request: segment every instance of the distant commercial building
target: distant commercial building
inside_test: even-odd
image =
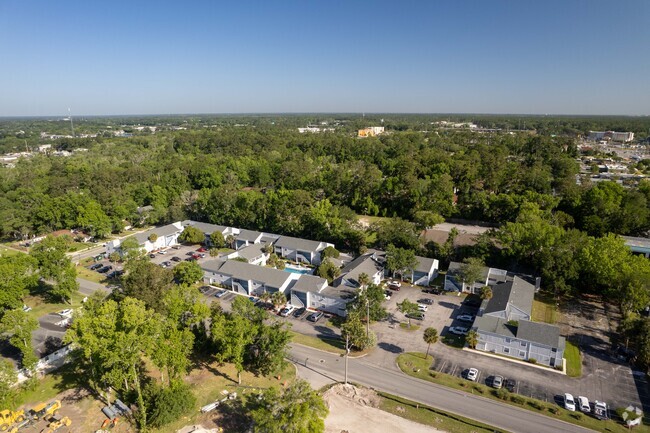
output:
[[[589,131],[589,139],[596,141],[607,141],[623,143],[630,142],[634,140],[634,132],[626,132],[604,131]]]
[[[385,128],[380,126],[375,126],[373,127],[369,127],[362,129],[358,130],[358,137],[372,137],[380,135],[384,133],[385,132]]]

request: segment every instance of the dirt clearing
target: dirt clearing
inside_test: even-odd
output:
[[[370,431],[374,433],[393,433],[398,432],[423,433],[442,432],[440,430],[402,418],[376,408],[380,404],[380,399],[373,391],[348,385],[335,385],[324,394],[324,398],[329,408],[329,414],[325,421],[326,433],[364,433]]]

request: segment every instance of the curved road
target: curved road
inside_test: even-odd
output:
[[[398,371],[388,369],[365,362],[361,359],[349,358],[348,363],[348,380],[431,406],[452,413],[472,419],[515,433],[528,433],[532,431],[539,433],[586,433],[594,431],[585,428],[489,399],[428,382],[411,377]],[[306,376],[324,376],[333,381],[344,381],[344,358],[339,356],[304,346],[293,344],[290,348],[290,360],[300,367],[300,372],[308,372]]]

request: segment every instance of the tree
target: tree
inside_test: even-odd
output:
[[[399,311],[406,315],[408,321],[408,325],[409,329],[411,325],[411,319],[409,316],[416,314],[420,310],[417,304],[405,298],[402,302],[397,304]]]
[[[131,236],[121,241],[120,246],[120,251],[123,261],[128,262],[137,259],[143,256],[145,251],[141,246],[135,237]]]
[[[373,230],[377,233],[377,243],[380,248],[385,248],[391,244],[397,247],[412,250],[416,250],[420,248],[419,234],[416,230],[415,224],[400,218],[392,218],[389,220],[383,220],[373,226]]]
[[[478,333],[474,330],[470,330],[466,336],[465,338],[467,343],[470,348],[475,349],[478,343],[479,337]]]
[[[411,250],[396,247],[391,244],[388,247],[386,251],[386,268],[394,275],[397,273],[401,275],[412,273],[418,263],[415,253]]]
[[[361,320],[359,311],[349,312],[345,322],[341,326],[341,336],[343,340],[349,337],[349,344],[358,350],[363,350],[376,344],[376,338],[373,332],[367,333],[366,326]]]
[[[189,262],[185,261],[178,264],[173,270],[174,279],[180,284],[192,284],[202,279],[204,274],[202,269],[200,265],[195,261]]]
[[[148,239],[151,243],[155,243],[157,241],[158,237],[159,236],[155,233],[151,233],[148,237]]]
[[[444,218],[439,214],[435,212],[429,211],[417,211],[414,216],[414,220],[418,228],[422,230],[432,227],[436,225],[444,222]]]
[[[372,321],[376,321],[383,320],[388,314],[383,305],[384,301],[385,301],[383,289],[379,286],[374,284],[370,284],[364,289],[358,291],[354,299],[346,304],[346,309],[349,314],[354,314],[355,311],[359,313],[360,317],[365,317],[369,309],[370,319]]]
[[[476,281],[478,281],[481,279],[485,265],[481,259],[475,258],[468,258],[463,261],[460,267],[459,272],[459,276],[463,284],[469,284],[472,288]]]
[[[39,243],[35,245],[30,253],[38,263],[39,271],[40,275],[44,280],[54,282],[51,293],[68,303],[72,293],[76,292],[79,286],[76,280],[76,270],[70,259],[66,254],[68,247],[68,241],[63,237],[56,238],[49,235]]]
[[[300,379],[295,381],[283,391],[279,391],[274,387],[265,390],[259,402],[250,413],[253,420],[253,433],[321,433],[325,431],[324,418],[328,415],[328,410],[321,396],[311,389],[309,383]]]
[[[245,368],[245,360],[246,352],[250,344],[254,341],[255,329],[258,325],[237,314],[232,315],[217,317],[213,316],[211,331],[211,337],[217,348],[216,359],[221,362],[230,362],[234,364],[237,372],[237,383],[241,385],[241,374]]]
[[[205,241],[205,235],[202,231],[195,227],[191,226],[187,226],[179,236],[179,240],[192,244],[199,244]]]
[[[213,248],[217,248],[218,249],[223,248],[226,246],[226,242],[222,232],[218,231],[216,231],[211,234],[210,235],[210,242]]]
[[[290,342],[292,337],[285,323],[277,321],[269,325],[262,324],[256,328],[256,332],[252,343],[248,348],[245,358],[247,369],[257,374],[268,375],[280,371],[285,364],[286,351],[288,343]]]
[[[257,308],[253,302],[244,296],[238,296],[232,301],[231,308],[232,315],[237,315],[254,324],[258,325],[264,322],[268,317],[268,313],[263,309]],[[281,294],[283,298],[283,303],[286,303],[286,298]],[[274,296],[278,301],[278,295]],[[273,295],[271,295],[271,300],[273,299]]]
[[[113,251],[108,257],[110,262],[115,263],[119,262],[122,258],[120,254],[116,251]]]
[[[287,299],[284,293],[278,291],[271,294],[271,302],[275,308],[276,309],[278,309],[282,307],[287,304]]]
[[[93,237],[103,238],[110,234],[112,229],[112,221],[103,210],[100,204],[93,200],[91,200],[84,204],[77,207],[77,215],[76,226],[81,228]]]
[[[16,394],[14,386],[17,380],[17,373],[13,364],[8,359],[0,359],[0,406],[4,408],[10,408],[14,407],[14,401]]]
[[[319,266],[317,270],[317,274],[322,278],[327,279],[330,284],[339,276],[341,271],[339,267],[330,260],[326,258]]]
[[[335,248],[332,246],[327,246],[326,248],[322,250],[321,255],[322,259],[329,258],[337,258],[340,256],[340,252]]]
[[[438,340],[438,333],[437,329],[430,327],[429,327],[424,330],[423,338],[426,344],[428,344],[427,351],[424,359],[428,358],[429,351],[430,347],[431,344],[435,344]]]
[[[233,248],[235,241],[235,237],[232,235],[228,235],[227,237],[226,235],[225,241],[228,248]]]
[[[366,286],[371,282],[370,278],[368,274],[364,272],[360,273],[358,278],[358,282],[362,288]]]
[[[152,427],[159,428],[178,420],[191,411],[196,403],[196,398],[187,384],[180,382],[174,382],[170,387],[164,388],[153,384],[147,388],[147,405],[149,409],[148,418]]]
[[[38,321],[20,309],[6,311],[0,321],[0,333],[9,335],[8,339],[11,345],[20,350],[22,354],[22,366],[27,369],[31,369],[36,363],[38,359],[34,353],[32,342],[32,332],[39,328]]]
[[[164,311],[163,299],[166,293],[170,290],[173,285],[173,274],[171,270],[162,268],[156,264],[146,261],[135,261],[127,265],[127,274],[122,278],[123,294],[143,301],[147,307],[152,308],[158,312]]]
[[[492,288],[488,286],[485,286],[481,288],[481,291],[480,296],[482,300],[488,300],[488,301],[493,298],[493,293]]]
[[[36,272],[37,262],[33,257],[23,254],[8,256],[0,256],[0,275],[3,275],[0,279],[0,319],[3,312],[23,306],[23,300],[28,288],[36,284],[37,280],[37,276]]]

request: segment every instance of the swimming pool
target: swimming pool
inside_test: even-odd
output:
[[[284,269],[285,272],[288,272],[298,274],[312,274],[314,270],[307,268],[302,268],[292,267],[286,266]]]

